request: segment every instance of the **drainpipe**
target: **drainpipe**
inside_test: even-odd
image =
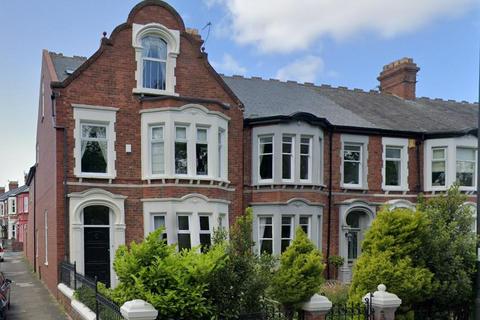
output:
[[[332,170],[333,166],[332,162],[333,156],[333,128],[330,128],[329,133],[329,170],[328,193],[328,218],[327,241],[327,249],[326,253],[327,265],[327,275],[330,276],[330,267],[328,261],[330,255],[331,233],[331,224],[332,202]]]
[[[36,267],[37,259],[36,253],[37,251],[37,236],[36,215],[36,195],[37,191],[36,182],[37,179],[36,174],[36,168],[35,170],[35,174],[33,180],[34,187],[33,200],[33,242],[34,246],[33,251],[33,268],[36,273],[37,271]]]
[[[67,140],[67,136],[65,127],[56,125],[56,118],[55,120],[55,129],[62,130],[63,134],[63,174],[64,206],[64,260],[69,262],[69,214],[68,199],[67,170],[67,146],[68,148]],[[52,115],[55,116],[54,111],[56,114],[56,98],[60,95],[57,93],[52,91],[51,99],[52,101]]]
[[[422,187],[421,173],[420,152],[420,146],[423,145],[425,138],[423,134],[422,134],[421,138],[416,140],[415,145],[416,143],[416,151],[417,171],[417,182],[416,189],[417,193],[421,192],[423,188]],[[425,154],[424,157],[425,159]]]

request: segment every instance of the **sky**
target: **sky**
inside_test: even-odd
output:
[[[476,0],[209,0],[169,0],[170,4],[178,10],[188,27],[200,29],[210,61],[218,72],[229,75],[258,76],[267,79],[293,80],[368,90],[376,89],[378,85],[377,77],[383,65],[403,57],[412,57],[420,68],[417,79],[417,96],[478,102],[480,11],[480,1]],[[7,185],[9,180],[18,180],[23,183],[24,175],[35,162],[36,129],[42,48],[68,55],[90,56],[97,50],[103,30],[109,34],[118,25],[126,21],[129,11],[139,0],[88,0],[76,1],[54,0],[30,0],[14,1],[0,0],[0,40],[0,148],[0,186]]]

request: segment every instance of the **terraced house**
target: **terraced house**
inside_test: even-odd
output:
[[[169,5],[161,1],[146,0],[134,7],[125,22],[102,39],[99,50],[91,57],[70,57],[44,50],[43,55],[37,135],[37,165],[29,180],[35,219],[29,218],[29,230],[36,230],[36,241],[26,253],[52,292],[56,292],[58,265],[64,259],[74,262],[81,273],[98,276],[106,284],[115,285],[116,279],[112,265],[115,250],[121,244],[141,240],[154,229],[165,226],[165,240],[181,249],[199,246],[203,249],[210,244],[213,230],[221,226],[228,228],[247,207],[253,207],[255,250],[279,255],[291,243],[296,226],[301,226],[326,256],[341,255],[348,261],[340,271],[341,280],[348,281],[364,235],[379,209],[386,204],[396,207],[414,207],[419,192],[430,197],[442,192],[456,181],[470,197],[473,205],[476,182],[476,110],[474,104],[415,97],[417,66],[411,59],[401,59],[385,66],[378,77],[380,91],[366,91],[312,84],[219,75],[211,66],[202,48],[202,40],[196,31],[186,28],[180,15]]]

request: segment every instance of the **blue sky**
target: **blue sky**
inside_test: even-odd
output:
[[[176,8],[183,17],[187,26],[201,30],[209,21],[213,24],[206,46],[210,61],[220,73],[296,80],[371,90],[379,84],[376,79],[383,65],[405,56],[412,57],[421,69],[418,75],[417,95],[457,100],[478,101],[479,40],[480,30],[479,1],[469,0],[254,0],[170,0],[170,4]],[[0,19],[4,27],[0,29],[1,44],[0,49],[0,186],[7,184],[7,180],[23,180],[23,174],[35,161],[35,138],[42,48],[68,55],[90,56],[97,50],[103,30],[110,33],[117,25],[123,23],[137,0],[94,0],[72,1],[48,0],[0,1]],[[205,39],[206,29],[200,32]]]

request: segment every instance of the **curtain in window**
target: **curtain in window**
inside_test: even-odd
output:
[[[143,57],[155,58],[156,59],[166,60],[167,56],[167,45],[165,41],[158,37],[154,36],[147,36],[142,39],[143,55]]]

